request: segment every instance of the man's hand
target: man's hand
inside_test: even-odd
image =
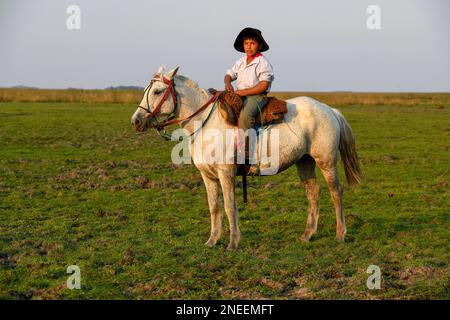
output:
[[[234,89],[231,83],[232,82],[232,78],[229,75],[225,75],[224,81],[225,85],[225,91],[232,92],[234,92]]]

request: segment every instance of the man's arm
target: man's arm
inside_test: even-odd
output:
[[[257,85],[251,88],[239,90],[236,90],[235,93],[243,97],[251,95],[257,95],[263,93],[267,91],[269,87],[269,82],[267,81],[260,81]]]
[[[232,77],[230,75],[226,74],[224,78],[225,88],[225,90],[230,92],[234,92],[234,89],[231,83],[232,81]]]

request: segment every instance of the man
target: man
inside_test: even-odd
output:
[[[267,51],[270,47],[263,38],[260,30],[252,28],[244,28],[238,35],[234,43],[234,48],[238,51],[247,54],[236,61],[232,68],[227,71],[224,80],[225,86],[225,90],[233,92],[244,98],[244,103],[239,118],[238,123],[239,129],[243,129],[245,137],[247,137],[247,130],[254,127],[255,116],[263,109],[267,102],[267,94],[270,90],[271,84],[274,79],[274,74],[271,64],[261,52]],[[234,90],[231,82],[237,79],[237,90]],[[240,141],[245,141],[241,138]]]

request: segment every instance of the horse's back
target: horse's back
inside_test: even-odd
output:
[[[326,104],[319,101],[313,98],[305,96],[300,96],[286,100],[287,104],[291,106],[291,109],[295,109],[299,115],[303,115],[303,118],[311,116],[330,116],[334,118],[333,112],[331,107]],[[290,111],[294,111],[289,109],[288,109]]]
[[[334,112],[331,107],[312,98],[304,96],[300,96],[286,100],[288,112],[284,116],[283,122],[271,127],[280,130],[280,147],[282,151],[281,159],[282,167],[286,168],[306,154],[314,155],[315,154],[323,158],[323,154],[336,154],[339,141],[339,137],[340,127]]]

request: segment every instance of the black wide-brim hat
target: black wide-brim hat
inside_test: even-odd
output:
[[[262,36],[261,31],[257,29],[247,27],[242,30],[238,35],[234,43],[234,47],[237,51],[246,53],[245,52],[243,45],[243,41],[245,37],[257,38],[261,46],[260,52],[268,51],[269,47],[269,46]]]

